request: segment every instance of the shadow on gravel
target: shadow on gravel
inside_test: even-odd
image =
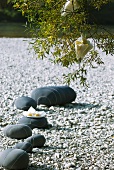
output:
[[[50,165],[50,167],[48,164],[48,167],[45,163],[44,165],[38,165],[36,166],[32,165],[26,170],[55,170],[55,168]]]
[[[62,106],[61,105],[59,106],[54,106],[55,108],[58,107],[56,108],[60,107],[59,108],[63,107],[69,109],[75,108],[76,109],[84,109],[88,108],[89,109],[95,108],[99,108],[103,105],[96,104],[84,103],[70,103]],[[41,110],[39,111],[49,111],[50,109],[49,108],[51,107],[45,106],[45,108],[36,109],[37,111]]]
[[[71,103],[73,104],[69,104],[64,107],[69,109],[73,108],[80,109],[84,109],[88,108],[89,109],[96,108],[100,108],[102,106],[98,104],[82,103]]]
[[[52,150],[63,149],[62,147],[54,146],[50,146],[46,145],[42,148],[44,148],[46,152],[47,149],[47,151]]]

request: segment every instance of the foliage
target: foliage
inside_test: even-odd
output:
[[[50,58],[54,63],[58,63],[66,67],[70,68],[72,64],[76,64],[75,70],[67,75],[65,75],[66,79],[65,79],[68,84],[73,80],[79,79],[81,84],[85,85],[86,83],[87,67],[93,67],[97,64],[98,65],[103,64],[98,52],[95,47],[101,50],[107,54],[114,55],[113,41],[114,43],[114,35],[108,30],[103,26],[98,23],[93,13],[92,14],[93,9],[99,11],[105,5],[111,3],[111,0],[77,0],[78,7],[74,9],[65,16],[61,16],[62,9],[67,0],[8,0],[14,3],[14,8],[21,10],[23,15],[27,17],[29,22],[31,25],[32,34],[35,39],[33,46],[39,58],[44,58],[48,56],[46,55],[54,56]],[[78,58],[76,54],[74,43],[77,38],[82,35],[87,38],[91,38],[93,43],[94,48],[86,55],[82,58]],[[75,0],[73,1],[71,0],[73,5]]]

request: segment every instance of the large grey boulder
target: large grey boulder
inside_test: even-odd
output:
[[[1,152],[0,153],[0,166],[1,166],[7,169],[12,170],[18,170],[27,169],[28,167],[29,161],[29,157],[27,152],[23,150],[19,149],[17,149],[9,148]]]
[[[29,137],[24,141],[29,142],[32,144],[33,148],[38,147],[38,148],[43,147],[46,141],[46,140],[44,136],[45,135],[37,134],[35,135],[34,135],[30,137]]]
[[[19,119],[18,123],[21,124],[27,125],[28,126],[32,129],[37,128],[47,128],[48,126],[47,118],[43,117],[39,118],[35,118],[23,116],[23,117]]]
[[[31,106],[35,109],[37,107],[37,103],[36,102],[33,98],[26,96],[20,96],[22,97],[18,97],[14,102],[14,106],[15,105],[17,109],[27,111]]]
[[[18,139],[24,139],[32,135],[32,130],[29,126],[22,124],[16,124],[14,125],[7,125],[3,130],[4,135],[11,138]]]
[[[27,152],[27,153],[31,153],[33,148],[33,145],[29,142],[21,142],[17,143],[14,147],[16,149],[21,149]]]
[[[42,87],[34,89],[31,94],[31,98],[32,98],[36,101],[37,105],[38,105],[42,104],[47,106],[58,105],[64,105],[70,103],[74,101],[76,97],[76,93],[71,87],[67,86],[45,86],[47,87]]]

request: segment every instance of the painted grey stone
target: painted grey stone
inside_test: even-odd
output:
[[[37,102],[37,106],[38,105],[42,104],[47,106],[58,105],[64,105],[70,103],[74,101],[76,97],[76,93],[71,87],[67,86],[47,86],[45,87],[37,88],[33,90],[31,94],[31,98],[32,98]]]
[[[18,97],[14,102],[14,106],[15,105],[17,109],[21,110],[28,111],[31,106],[35,109],[37,107],[37,103],[36,102],[33,98],[26,96],[20,96],[22,97]]]
[[[29,142],[21,142],[17,143],[14,147],[14,148],[19,149],[21,149],[27,152],[27,153],[31,153],[33,148],[32,144]]]
[[[43,147],[46,141],[45,137],[43,135],[39,134],[35,135],[34,135],[30,137],[29,137],[24,141],[29,142],[33,145],[33,148],[38,147],[38,148]]]
[[[24,139],[32,135],[32,131],[30,127],[26,125],[22,124],[17,124],[13,125],[7,125],[3,130],[4,135],[11,138],[20,139]]]
[[[27,125],[28,126],[32,129],[37,128],[47,128],[48,124],[47,119],[45,117],[39,118],[32,118],[24,116],[23,117],[19,119],[18,123]]]
[[[1,166],[7,169],[12,170],[18,170],[27,169],[29,162],[29,157],[27,152],[23,150],[19,149],[17,149],[9,148],[5,150],[0,153],[0,166]]]

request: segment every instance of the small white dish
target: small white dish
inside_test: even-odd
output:
[[[40,118],[45,117],[46,113],[44,112],[38,111],[40,112],[33,113],[23,112],[23,115],[27,117],[36,118]]]

